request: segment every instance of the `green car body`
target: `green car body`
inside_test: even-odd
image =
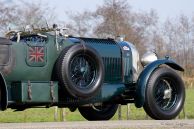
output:
[[[42,32],[40,33],[36,33],[20,35],[19,37],[15,36],[9,39],[0,38],[0,84],[0,104],[1,110],[5,110],[8,108],[19,110],[40,106],[52,107],[50,106],[66,107],[71,109],[93,105],[100,103],[115,104],[120,104],[135,103],[136,107],[140,108],[144,105],[146,97],[145,97],[147,85],[152,73],[162,65],[168,66],[176,70],[183,71],[183,69],[171,59],[166,58],[154,61],[147,65],[143,70],[139,76],[137,72],[137,67],[134,71],[134,63],[138,64],[139,60],[135,61],[134,51],[137,52],[127,41],[116,41],[112,39],[101,39],[77,37],[66,37],[62,35],[58,35],[47,32]],[[74,82],[66,81],[74,76],[67,72],[63,72],[66,67],[65,63],[68,63],[68,67],[74,70],[79,67],[79,74],[75,74],[81,76],[81,81],[74,87]],[[73,66],[74,56],[78,58],[75,62],[84,59],[85,67],[81,63],[77,66]],[[84,57],[85,54],[76,56],[76,50],[85,53],[87,57]],[[81,93],[73,92],[74,88],[76,88],[81,91]],[[93,77],[92,79],[85,77],[89,75]],[[87,79],[83,82],[82,78],[86,78]],[[74,55],[71,55],[71,51],[75,53]],[[71,85],[68,89],[66,85]],[[184,104],[184,98],[181,103]],[[70,64],[65,61],[69,60]],[[90,50],[92,55],[90,58],[90,56]],[[101,73],[97,71],[101,69]],[[84,91],[88,89],[88,93]],[[95,67],[90,66],[95,64]],[[91,119],[86,117],[86,119],[91,120]],[[99,83],[98,85],[92,83]],[[85,87],[78,87],[82,85]],[[98,58],[97,62],[94,61]],[[73,73],[75,71],[69,71]],[[84,95],[85,92],[88,95]],[[87,55],[88,50],[89,54]]]

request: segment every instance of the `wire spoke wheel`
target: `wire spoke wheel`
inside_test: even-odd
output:
[[[177,92],[175,84],[170,78],[161,78],[155,86],[154,94],[156,103],[162,110],[168,110],[172,108],[175,104],[177,100]]]
[[[97,71],[96,66],[93,61],[92,58],[87,55],[79,54],[81,55],[76,55],[72,60],[70,66],[71,66],[70,69],[70,75],[72,80],[74,84],[77,88],[89,88],[91,83],[95,80]]]
[[[64,95],[64,97],[66,97],[65,95],[68,95],[75,98],[84,99],[88,99],[93,97],[97,95],[101,89],[104,79],[104,67],[102,59],[99,53],[93,48],[85,44],[86,45],[81,44],[77,44],[68,47],[63,50],[58,58],[55,66],[56,76],[56,77],[59,82],[61,90],[60,89],[60,94]]]
[[[154,119],[161,120],[169,120],[175,118],[181,111],[184,105],[185,97],[185,91],[184,84],[180,76],[173,70],[167,67],[160,67],[154,70],[147,83],[145,98],[144,109],[149,116]]]

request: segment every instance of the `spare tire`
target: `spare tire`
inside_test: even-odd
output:
[[[59,83],[62,87],[64,87],[67,92],[72,96],[76,98],[81,98],[83,99],[92,97],[96,95],[96,94],[100,89],[104,79],[104,67],[102,59],[98,53],[95,49],[87,45],[83,44],[78,44],[71,46],[64,49],[61,53],[57,61],[56,66],[56,72]]]

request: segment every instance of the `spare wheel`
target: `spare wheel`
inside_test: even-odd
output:
[[[56,65],[57,69],[56,74],[57,74],[60,85],[65,88],[66,91],[72,96],[76,98],[89,98],[95,96],[96,94],[100,89],[104,79],[104,68],[102,59],[98,53],[95,49],[87,45],[80,44],[76,44],[76,45],[71,46],[64,49],[61,53],[57,61]]]

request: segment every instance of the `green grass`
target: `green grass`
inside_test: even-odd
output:
[[[18,112],[14,112],[13,110],[9,109],[3,112],[0,112],[0,122],[50,122],[54,121],[54,108],[44,108],[42,109],[28,109],[24,111]],[[185,110],[187,118],[190,119],[194,118],[194,107],[193,109],[194,101],[194,89],[188,89],[186,92]],[[144,119],[146,118],[146,114],[143,109],[144,108],[139,109],[135,108],[134,104],[130,104],[130,109],[129,118],[133,120],[139,119]],[[65,117],[67,121],[81,121],[85,120],[79,113],[78,111],[72,112],[70,112],[67,108],[66,111],[66,117]],[[124,121],[127,117],[126,111],[127,113],[127,106],[122,106],[122,118]],[[118,119],[118,114],[117,112],[113,118],[111,119],[116,120]],[[182,120],[184,117],[183,112],[181,112],[180,117]],[[58,113],[58,121],[60,121],[60,113]]]

